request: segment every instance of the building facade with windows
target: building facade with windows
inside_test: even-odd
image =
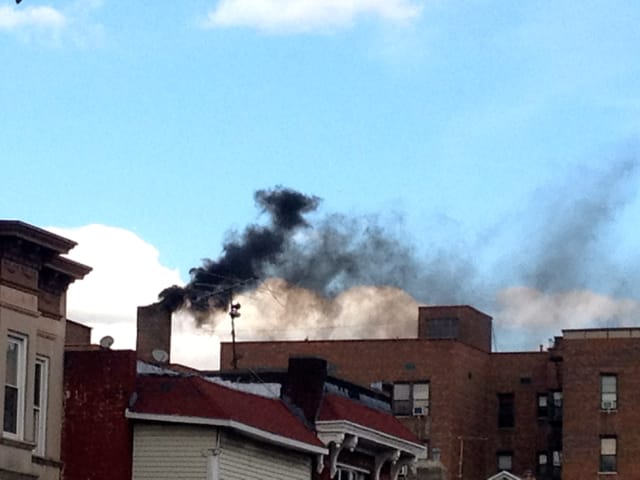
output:
[[[4,391],[0,398],[0,408],[3,412],[3,427],[0,439],[0,477],[14,480],[59,479],[62,465],[60,443],[63,407],[62,385],[66,314],[66,291],[70,283],[85,276],[90,268],[62,257],[74,246],[74,242],[23,222],[1,220],[0,225],[0,344],[3,351],[0,355],[0,380],[4,385]]]
[[[334,374],[361,384],[378,388],[391,396],[395,415],[429,447],[429,459],[418,478],[483,480],[502,471],[510,472],[521,477],[548,480],[587,478],[635,478],[640,470],[640,411],[634,407],[640,400],[640,328],[564,330],[548,350],[502,353],[491,352],[491,319],[469,306],[420,307],[417,339],[243,342],[235,343],[239,368],[271,368],[284,366],[290,355],[317,355],[327,359]],[[233,353],[230,342],[221,345],[221,367],[230,368]]]

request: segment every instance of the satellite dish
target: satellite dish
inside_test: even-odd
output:
[[[107,336],[102,337],[99,342],[100,346],[104,348],[108,349],[113,345],[114,341],[113,337],[107,335]]]
[[[169,354],[164,350],[160,349],[154,349],[151,354],[152,354],[152,358],[157,362],[161,363],[165,363],[167,362],[169,358]]]

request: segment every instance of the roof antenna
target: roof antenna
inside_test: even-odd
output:
[[[236,350],[235,329],[235,319],[241,316],[239,311],[241,307],[240,303],[235,303],[235,305],[231,299],[230,304],[229,315],[231,319],[231,324],[232,328],[231,332],[232,336],[232,368],[237,371],[237,364],[238,358]]]

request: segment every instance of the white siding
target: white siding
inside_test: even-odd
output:
[[[293,451],[277,448],[264,443],[258,442],[236,435],[230,435],[225,431],[222,436],[220,460],[220,480],[311,480],[311,461],[310,456]]]
[[[134,429],[133,462],[133,480],[173,480],[177,479],[186,480],[206,480],[207,462],[205,451],[215,448],[216,438],[216,428],[184,425],[136,423]]]

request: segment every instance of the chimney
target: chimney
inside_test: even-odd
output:
[[[137,336],[136,347],[138,359],[143,361],[157,363],[170,363],[170,357],[171,334],[172,320],[172,312],[163,303],[156,303],[145,306],[139,306],[137,309]]]
[[[327,376],[327,361],[321,358],[313,357],[289,357],[287,379],[283,389],[283,397],[302,410],[305,418],[310,425],[314,425],[323,396],[324,386]]]

